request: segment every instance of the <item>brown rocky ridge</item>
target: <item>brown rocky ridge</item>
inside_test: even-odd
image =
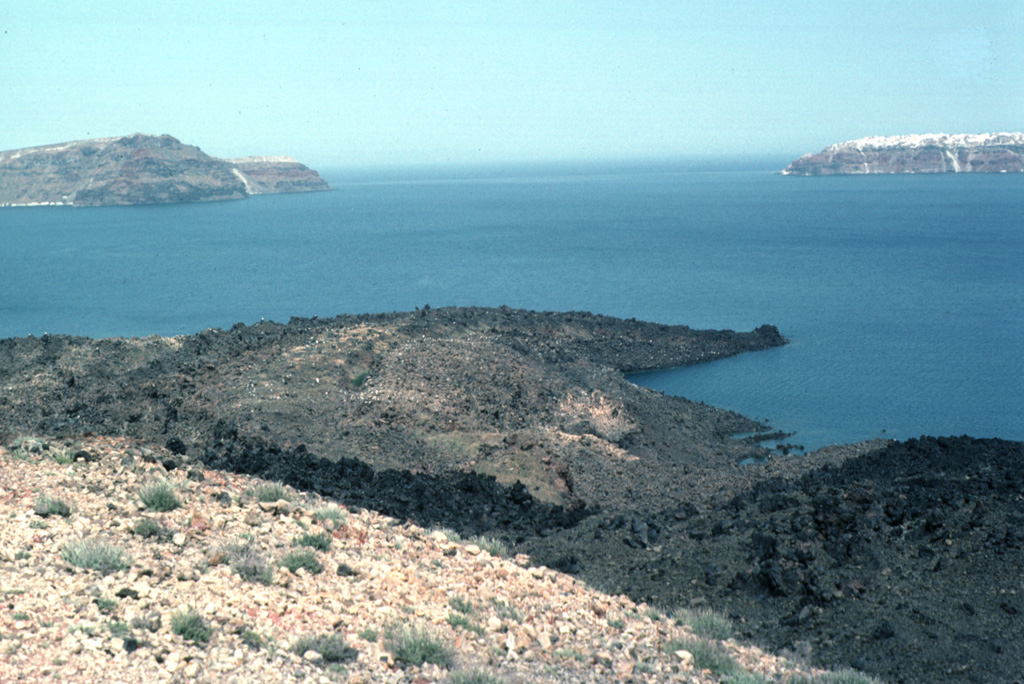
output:
[[[317,191],[331,189],[315,171],[288,157],[253,157],[228,161],[211,157],[195,146],[184,144],[170,135],[136,135],[85,140],[0,152],[0,206],[70,205],[79,206],[154,204],[241,199],[254,194]]]
[[[1024,171],[1024,133],[997,133],[993,134],[945,134],[868,137],[828,146],[819,153],[803,155],[782,171],[782,175],[847,175],[913,173],[1003,173]]]

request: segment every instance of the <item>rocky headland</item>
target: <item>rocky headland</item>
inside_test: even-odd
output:
[[[401,530],[400,547],[431,537],[418,528],[441,528],[494,541],[534,573],[575,576],[600,596],[623,596],[653,609],[648,616],[710,608],[732,620],[734,637],[818,666],[859,669],[892,682],[1013,682],[1024,668],[1020,567],[1024,560],[1024,444],[964,437],[866,443],[783,457],[733,435],[770,429],[740,415],[637,387],[623,373],[706,361],[786,343],[771,325],[749,332],[705,331],[576,313],[538,313],[506,309],[425,309],[416,312],[265,323],[172,338],[91,340],[61,336],[0,340],[0,442],[24,454],[25,435],[49,435],[67,445],[71,458],[97,434],[115,439],[119,477],[176,477],[194,502],[205,500],[196,483],[246,476],[283,484],[309,500],[298,514],[332,500],[366,524],[388,515],[382,530]],[[576,625],[591,641],[558,654],[602,669],[577,675],[560,660],[550,681],[727,681],[725,674],[688,670],[684,660],[659,660],[635,645]],[[480,642],[491,667],[518,661],[551,663],[533,622],[520,643],[517,629],[495,614],[498,639],[513,633],[514,648]],[[113,535],[125,516],[143,515],[128,495],[97,490],[113,508],[87,517]],[[745,666],[757,682],[801,681],[785,664]],[[265,552],[283,553],[289,532],[276,529],[265,541]],[[227,569],[185,580],[217,582],[231,578]],[[251,508],[259,504],[230,492],[224,504]],[[22,486],[21,503],[52,488]],[[171,528],[190,540],[187,521],[174,519]],[[414,673],[422,682],[438,681],[441,672]],[[192,552],[211,553],[217,546],[208,542]],[[290,600],[317,592],[304,585]],[[281,515],[268,503],[257,515]],[[411,568],[416,559],[402,556],[396,564]],[[438,626],[444,603],[428,620]],[[68,535],[47,537],[54,548]],[[612,616],[612,627],[632,624]]]
[[[241,199],[254,194],[330,190],[315,171],[288,157],[256,157],[228,160],[211,157],[195,146],[184,144],[172,136],[136,135],[85,140],[0,152],[0,206],[70,205],[85,206],[156,204]]]
[[[784,175],[812,176],[817,175],[891,174],[902,173],[1003,173],[1024,171],[1024,133],[998,133],[994,134],[945,134],[868,137],[832,145],[815,154],[807,154],[794,161],[780,173]]]

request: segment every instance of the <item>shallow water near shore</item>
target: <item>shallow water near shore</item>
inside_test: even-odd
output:
[[[429,170],[395,173],[326,170],[336,192],[256,197],[242,202],[121,208],[11,208],[0,211],[0,337],[62,333],[92,336],[179,334],[267,319],[413,309],[421,305],[509,306],[540,310],[579,310],[697,327],[748,330],[763,323],[774,323],[792,344],[711,364],[636,375],[634,382],[767,420],[775,429],[796,433],[785,441],[810,447],[881,437],[907,438],[924,434],[958,434],[1024,440],[1024,276],[1024,177],[973,175],[793,178],[774,175],[775,169],[705,172],[682,166],[614,166]]]

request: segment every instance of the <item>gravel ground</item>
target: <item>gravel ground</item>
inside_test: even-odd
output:
[[[451,531],[429,530],[366,510],[356,512],[314,496],[245,476],[195,468],[164,469],[172,454],[134,440],[92,437],[73,442],[27,439],[0,450],[5,492],[0,499],[0,587],[5,601],[0,613],[0,681],[127,682],[188,681],[211,682],[442,682],[476,671],[501,682],[716,682],[719,676],[695,666],[690,653],[670,644],[694,637],[691,629],[623,596],[606,595],[549,568],[529,567],[527,557],[491,555],[488,540],[450,541]],[[729,640],[718,646],[735,672],[782,681],[801,670],[790,662]],[[439,646],[438,664],[407,662],[408,654],[389,647],[388,631],[412,626],[423,630],[420,642]],[[166,511],[153,510],[165,500],[142,495],[154,483],[164,483],[178,506]],[[286,556],[305,550],[322,569],[281,567]],[[100,553],[101,569],[82,568],[86,555],[68,555],[84,542]],[[321,654],[300,639],[318,634],[334,637]],[[196,621],[175,631],[175,623],[191,611]],[[295,545],[302,538],[318,547]]]

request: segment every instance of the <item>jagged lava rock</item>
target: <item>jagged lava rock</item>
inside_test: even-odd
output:
[[[154,204],[242,199],[251,194],[329,190],[329,186],[312,170],[289,158],[262,158],[228,161],[210,156],[195,146],[184,144],[170,135],[135,135],[85,140],[0,152],[0,205],[63,205],[84,206]]]
[[[829,146],[818,153],[803,155],[782,171],[782,175],[832,175],[922,173],[1000,173],[1024,171],[1024,133],[997,133],[993,134],[935,134],[882,137],[876,136],[857,139]]]

